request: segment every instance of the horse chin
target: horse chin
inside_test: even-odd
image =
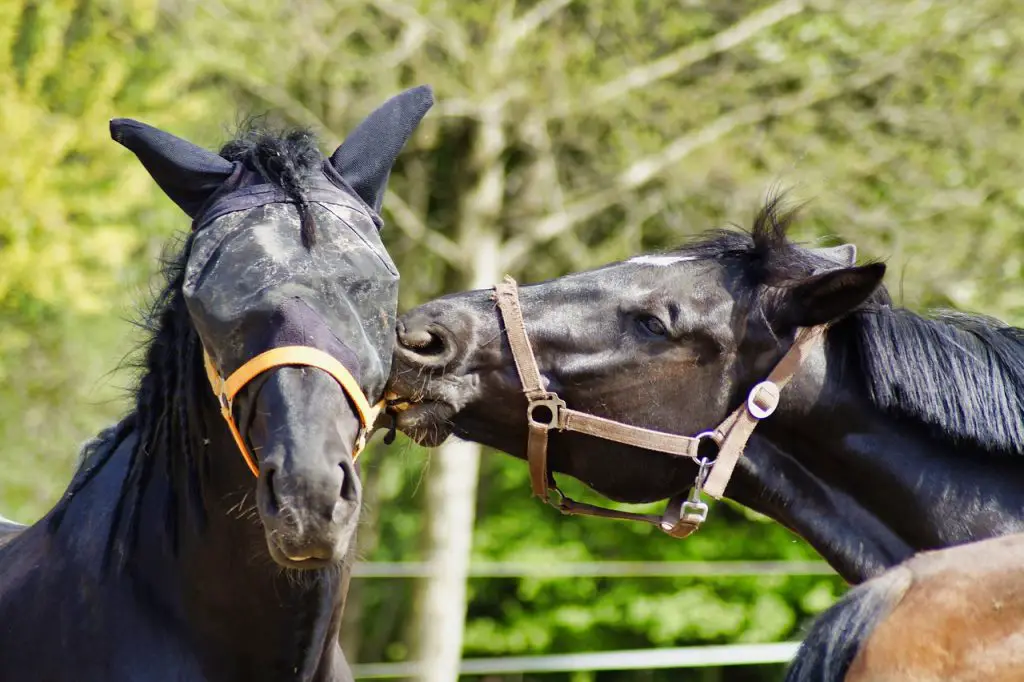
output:
[[[267,537],[267,543],[269,554],[276,564],[286,569],[301,571],[316,571],[340,565],[342,562],[341,557],[345,554],[339,551],[335,551],[333,556],[316,556],[300,551],[285,549],[274,537]]]
[[[415,403],[392,403],[389,407],[389,411],[395,418],[397,428],[421,446],[428,447],[436,447],[442,444],[452,432],[451,418],[455,415],[456,409],[446,402],[429,400]]]

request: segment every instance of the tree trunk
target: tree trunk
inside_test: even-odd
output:
[[[415,621],[413,625],[411,659],[422,664],[418,682],[457,682],[461,657],[466,607],[466,587],[472,544],[480,454],[482,448],[478,444],[452,440],[439,447],[431,459],[425,482],[426,499],[424,538],[426,546],[425,559],[430,568],[430,577],[423,579],[417,592]],[[492,286],[501,275],[499,261],[500,244],[498,235],[492,232],[472,230],[462,242],[463,248],[474,254],[466,284],[475,289]]]
[[[470,558],[475,511],[475,495],[481,447],[475,443],[452,441],[441,446],[432,458],[426,484],[428,510],[425,530],[428,547],[426,559],[430,568],[430,577],[424,579],[418,592],[416,623],[412,660],[420,662],[423,668],[418,678],[421,682],[453,682],[457,680],[461,657],[466,606],[466,583]]]

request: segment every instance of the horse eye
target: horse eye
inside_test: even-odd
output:
[[[655,316],[651,315],[640,315],[637,320],[642,330],[651,335],[662,337],[667,336],[667,329],[661,320]]]

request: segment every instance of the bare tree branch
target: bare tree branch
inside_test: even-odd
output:
[[[428,230],[422,219],[412,210],[407,202],[393,190],[389,190],[386,200],[387,209],[393,224],[405,234],[410,239],[423,246],[442,259],[452,268],[459,269],[463,267],[464,259],[460,250],[456,244],[436,231]]]
[[[882,65],[840,82],[833,81],[809,87],[793,95],[740,108],[722,116],[700,129],[677,138],[657,153],[636,161],[618,175],[609,186],[567,204],[563,210],[540,219],[523,232],[522,236],[509,240],[503,251],[504,269],[515,269],[535,246],[542,242],[556,237],[583,221],[620,202],[632,191],[644,185],[669,168],[694,152],[719,140],[739,128],[757,124],[772,118],[786,116],[841,95],[866,88],[904,69],[907,59],[899,57],[881,60]]]
[[[566,6],[573,0],[543,0],[508,26],[501,27],[497,34],[497,43],[495,47],[495,56],[499,59],[507,59],[512,51],[521,40],[532,33],[545,22]]]
[[[633,91],[675,74],[694,64],[720,53],[725,52],[745,42],[782,21],[803,11],[807,4],[802,0],[780,0],[774,4],[753,13],[708,39],[684,47],[664,57],[638,67],[615,79],[596,88],[592,97],[586,99],[584,105],[589,108],[620,98]]]
[[[467,59],[470,52],[462,25],[446,17],[437,18],[423,14],[413,6],[399,0],[374,0],[373,6],[382,12],[411,26],[415,26],[439,37],[447,53],[458,62],[463,62]],[[433,3],[435,7],[442,3]]]

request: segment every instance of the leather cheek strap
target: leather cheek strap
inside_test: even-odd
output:
[[[266,371],[285,366],[305,366],[317,368],[327,373],[335,379],[354,406],[360,422],[360,430],[353,452],[353,459],[357,458],[365,446],[367,435],[384,403],[382,401],[371,407],[355,378],[342,363],[328,353],[309,346],[284,346],[265,351],[252,358],[225,379],[217,371],[208,353],[204,350],[204,366],[212,389],[219,402],[222,415],[248,467],[255,477],[259,477],[259,469],[254,457],[247,447],[234,418],[233,411],[233,401],[237,395],[247,384]]]

